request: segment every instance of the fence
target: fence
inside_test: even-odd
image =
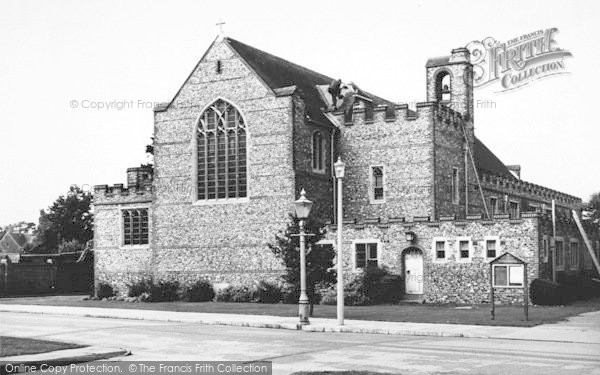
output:
[[[79,263],[51,264],[45,263],[0,263],[0,295],[8,296],[11,295],[33,295],[55,293],[60,293],[91,292],[93,288],[93,262],[81,262]]]

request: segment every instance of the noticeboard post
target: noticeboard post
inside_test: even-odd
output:
[[[490,286],[491,320],[495,320],[495,299],[494,293],[496,289],[522,289],[523,293],[524,307],[524,312],[525,320],[528,321],[528,294],[527,263],[515,256],[507,252],[498,257],[490,262],[489,278]]]

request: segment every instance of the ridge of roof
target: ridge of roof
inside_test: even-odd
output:
[[[238,54],[248,64],[273,91],[286,87],[295,86],[300,92],[305,94],[308,115],[314,120],[324,123],[330,124],[331,122],[324,114],[323,108],[328,108],[328,104],[322,98],[317,87],[321,85],[330,85],[334,79],[328,76],[284,59],[243,43],[230,37],[223,38]],[[359,91],[373,100],[375,104],[384,104],[389,105],[394,103],[363,90]]]
[[[306,78],[310,78],[317,81],[321,81],[321,84],[330,83],[333,78],[269,53],[248,45],[230,37],[223,38],[227,42],[262,76],[272,89],[288,86],[291,86],[301,82],[291,82],[285,83],[277,82],[278,78],[285,80],[291,78],[288,76],[275,76],[268,74],[274,72],[267,72],[262,69],[269,64],[274,64],[281,68],[287,67],[288,71],[280,71],[280,73],[295,74],[304,74]]]
[[[305,99],[306,107],[306,111],[309,118],[320,123],[333,126],[327,117],[324,116],[322,108],[328,107],[322,100],[318,92],[317,85],[329,84],[334,80],[327,76],[258,49],[228,37],[223,39],[247,64],[272,91],[285,87],[295,86],[300,94]]]

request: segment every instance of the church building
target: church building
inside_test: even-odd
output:
[[[154,168],[128,168],[126,184],[94,186],[94,223],[95,277],[124,293],[127,284],[139,278],[175,279],[185,284],[206,277],[216,284],[246,284],[279,278],[284,267],[267,246],[288,224],[293,205],[303,187],[314,204],[311,215],[328,224],[323,246],[336,245],[336,197],[334,164],[339,157],[347,165],[343,182],[343,262],[347,273],[372,265],[385,266],[404,277],[406,297],[433,302],[479,303],[488,300],[490,261],[507,252],[528,264],[528,280],[556,277],[557,273],[595,273],[591,255],[574,221],[573,212],[580,214],[582,199],[519,179],[520,166],[506,166],[474,135],[473,72],[467,48],[453,49],[451,55],[426,61],[426,100],[411,108],[361,90],[358,86],[313,71],[225,36],[214,40],[171,101],[154,108]],[[494,268],[494,281],[499,287],[523,285],[524,279],[508,268]],[[598,229],[585,226],[596,255],[600,250]],[[500,299],[509,302],[522,298],[521,290],[512,296],[508,287]],[[554,225],[550,214],[553,201],[556,211]]]

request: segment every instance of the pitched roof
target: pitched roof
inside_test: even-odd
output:
[[[474,156],[477,167],[478,170],[489,173],[495,175],[504,177],[512,179],[517,179],[500,160],[496,155],[495,155],[477,138],[475,138],[474,149]]]
[[[324,124],[330,124],[330,122],[323,113],[323,108],[327,108],[327,103],[325,103],[320,94],[317,87],[319,85],[329,85],[333,80],[332,78],[255,48],[231,38],[227,37],[224,39],[246,62],[261,78],[272,90],[280,89],[285,87],[296,86],[302,93],[307,106],[307,114],[314,120]],[[391,102],[365,92],[362,92],[373,100],[375,104],[391,103]]]
[[[434,67],[448,64],[450,60],[450,56],[443,56],[439,57],[429,58],[426,63],[426,67]]]
[[[22,248],[29,242],[30,238],[28,235],[19,233],[9,232],[9,233],[16,243]]]

